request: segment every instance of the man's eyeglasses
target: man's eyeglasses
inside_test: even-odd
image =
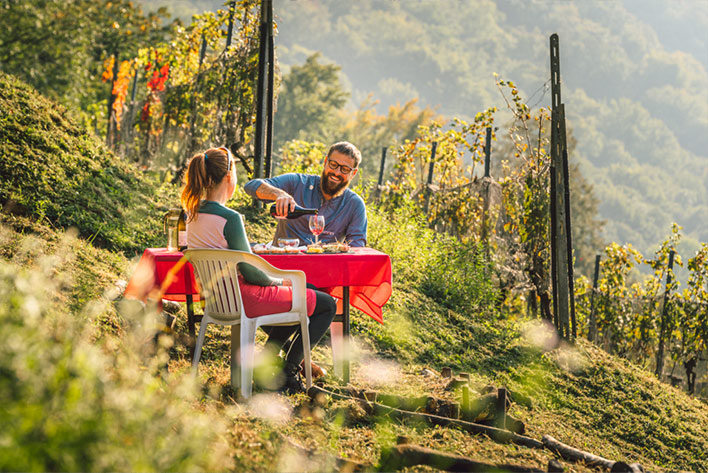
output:
[[[353,168],[340,164],[328,158],[327,160],[329,168],[335,171],[339,169],[342,174],[347,175],[351,173],[353,169]]]
[[[230,173],[231,164],[234,159],[234,158],[230,150],[226,147],[219,147],[218,149],[224,150],[227,154],[228,163],[227,166],[227,174]]]

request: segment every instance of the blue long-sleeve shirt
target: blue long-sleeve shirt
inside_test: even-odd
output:
[[[245,184],[244,190],[250,195],[256,199],[256,191],[263,182],[280,189],[291,195],[299,206],[307,208],[316,208],[325,220],[325,228],[319,239],[324,242],[345,241],[351,246],[360,247],[366,246],[367,240],[367,220],[365,204],[362,198],[350,189],[346,189],[341,195],[325,200],[320,187],[320,176],[295,173],[290,173],[267,179],[254,179]],[[314,237],[309,228],[308,217],[304,216],[299,218],[286,220],[286,235],[291,238],[295,237],[304,243],[314,242]]]

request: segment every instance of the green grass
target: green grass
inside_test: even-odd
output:
[[[0,73],[0,146],[0,200],[4,212],[30,217],[34,220],[58,228],[76,227],[82,237],[97,245],[117,251],[132,252],[139,250],[146,243],[157,243],[160,239],[152,223],[163,215],[167,207],[164,194],[159,182],[137,171],[134,166],[120,160],[85,129],[81,128],[68,110],[46,99],[12,76]]]

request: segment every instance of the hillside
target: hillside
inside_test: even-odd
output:
[[[435,427],[367,415],[360,404],[348,400],[310,404],[306,396],[275,397],[263,392],[250,403],[238,403],[229,385],[228,336],[226,330],[210,329],[197,387],[192,384],[182,335],[186,332],[184,308],[180,309],[175,337],[165,337],[156,352],[149,352],[154,316],[116,310],[114,282],[132,275],[128,255],[161,241],[161,213],[176,202],[176,190],[130,168],[74,123],[68,113],[9,76],[0,76],[0,101],[12,114],[0,120],[0,158],[5,206],[0,213],[0,334],[6,342],[0,347],[0,395],[5,426],[0,434],[0,469],[27,471],[329,471],[335,469],[334,456],[377,466],[381,453],[403,435],[409,442],[488,463],[520,465],[546,470],[554,452],[501,443],[451,427]],[[526,424],[526,436],[539,440],[543,434],[609,459],[640,463],[652,471],[687,470],[705,472],[708,461],[708,406],[623,360],[610,356],[582,340],[572,347],[557,344],[539,323],[525,319],[519,306],[496,307],[497,292],[485,274],[486,266],[475,250],[434,233],[403,211],[388,215],[370,205],[370,245],[392,256],[395,288],[380,325],[360,313],[354,313],[355,354],[352,386],[410,398],[424,396],[459,401],[459,391],[445,389],[449,381],[438,374],[445,367],[469,374],[473,396],[481,395],[489,385],[506,386],[514,395],[509,414]],[[260,242],[273,232],[274,222],[253,209],[242,192],[229,204],[246,215],[248,235]],[[319,347],[314,358],[331,369],[328,348]],[[568,471],[589,472],[591,467],[563,462]],[[324,453],[310,457],[292,443]],[[325,380],[328,389],[338,389],[338,381],[330,377]],[[92,226],[99,217],[108,223],[100,230]],[[76,224],[78,232],[65,231]]]

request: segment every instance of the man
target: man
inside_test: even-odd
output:
[[[347,242],[351,246],[366,247],[367,239],[367,221],[365,205],[363,199],[347,187],[357,173],[361,160],[361,152],[350,142],[340,142],[331,146],[326,156],[321,176],[291,173],[272,178],[251,180],[243,187],[250,196],[263,200],[275,202],[277,216],[285,216],[298,205],[305,208],[316,208],[325,220],[325,230],[318,238],[325,243],[337,241]],[[308,218],[301,217],[296,219],[280,220],[274,241],[281,237],[298,238],[304,244],[315,240],[309,228]]]

